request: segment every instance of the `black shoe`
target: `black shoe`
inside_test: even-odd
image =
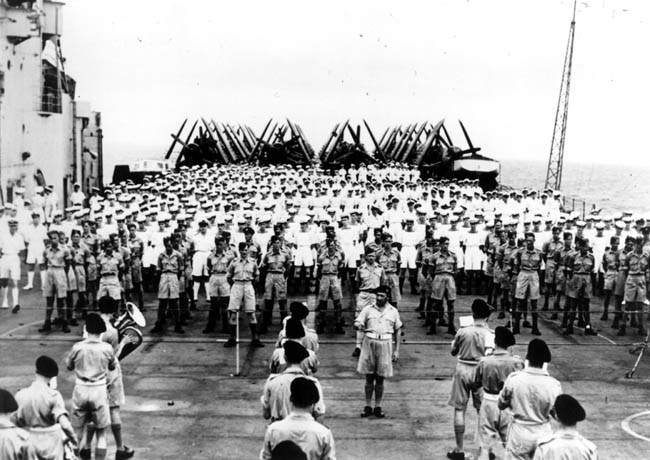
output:
[[[541,335],[541,333],[538,328],[533,328],[531,332],[532,335],[539,336]]]
[[[259,340],[261,339],[257,338],[251,341],[251,346],[255,348],[260,348],[264,347],[264,344]]]
[[[463,452],[452,451],[447,453],[447,458],[448,458],[452,460],[465,460],[465,456],[464,452]]]
[[[528,328],[532,328],[532,325],[528,320],[524,320],[522,324],[523,327]]]
[[[204,334],[208,334],[216,332],[214,327],[207,327],[201,332]]]
[[[38,332],[41,333],[49,332],[52,330],[52,326],[50,322],[48,321],[46,321],[42,327],[38,329]]]
[[[356,347],[353,352],[352,355],[352,357],[357,358],[361,355],[360,354],[361,351],[359,347]]]
[[[65,333],[70,333],[71,331],[67,324],[65,322],[62,326],[62,332]]]
[[[557,320],[558,318],[558,313],[553,313],[550,318],[552,320]]]
[[[18,313],[20,309],[20,305],[15,305],[12,310],[13,315],[14,314]]]
[[[122,450],[117,450],[115,456],[116,460],[125,460],[130,458],[134,456],[135,452],[133,449],[131,449],[125,445],[124,445]]]
[[[77,326],[79,325],[76,319],[72,318],[74,319],[69,320],[68,324],[71,326]]]
[[[227,348],[235,347],[236,345],[236,341],[234,338],[230,338],[224,343],[224,347]]]
[[[594,329],[590,326],[588,326],[585,328],[584,335],[596,336],[597,334],[597,332],[593,330]]]
[[[163,328],[160,324],[156,324],[151,330],[150,332],[154,334],[158,334],[163,332]]]
[[[340,335],[344,335],[345,334],[345,330],[341,326],[337,326],[335,330],[335,333]]]
[[[501,313],[500,311],[497,317],[499,319],[504,319],[506,315],[505,316],[505,312],[501,311]]]
[[[55,317],[53,321],[52,319],[52,324],[56,326],[61,325],[61,318],[57,317],[56,318]]]
[[[83,449],[80,449],[79,452],[79,459],[82,460],[91,460],[91,449],[87,448]]]
[[[384,418],[386,415],[382,410],[380,406],[376,406],[373,411],[373,415],[378,418]]]
[[[425,333],[428,335],[435,335],[436,333],[436,329],[434,328],[429,328],[429,330]]]
[[[452,325],[450,325],[447,330],[447,333],[451,335],[455,335],[457,331],[455,327]]]
[[[626,327],[627,326],[624,325],[620,326],[617,336],[625,336],[626,334]]]
[[[174,329],[174,332],[179,334],[183,334],[185,333],[184,329],[183,329],[181,324],[177,324]]]
[[[600,318],[601,321],[606,321],[608,320],[608,316],[605,312]]]
[[[496,460],[496,456],[493,452],[489,452],[488,455],[488,460]]]
[[[563,331],[563,335],[567,336],[572,334],[574,333],[573,326],[567,326],[565,330]]]
[[[369,406],[365,406],[362,413],[361,412],[361,417],[365,417],[364,418],[371,416],[373,413],[373,411],[371,407]]]

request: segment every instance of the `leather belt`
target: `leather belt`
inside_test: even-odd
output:
[[[393,336],[394,335],[389,333],[385,334],[380,334],[373,332],[365,332],[365,336],[372,339],[379,340],[391,340]]]

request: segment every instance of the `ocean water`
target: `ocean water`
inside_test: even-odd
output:
[[[604,213],[610,213],[628,210],[650,216],[650,162],[646,165],[586,164],[565,162],[561,189],[567,198],[566,203],[571,207],[572,199],[576,199],[575,206],[578,210],[582,209],[582,199],[588,212],[594,204],[598,208],[602,208]],[[501,183],[516,188],[528,188],[543,189],[546,173],[547,161],[501,160]],[[114,166],[142,159],[162,159],[167,150],[167,146],[112,145],[107,143],[104,147],[104,175],[106,183],[111,181]]]

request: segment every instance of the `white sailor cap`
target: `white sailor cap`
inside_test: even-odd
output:
[[[586,222],[582,220],[580,220],[575,223],[575,225],[578,227],[584,227],[586,226]]]
[[[601,230],[605,228],[605,224],[601,222],[597,222],[595,225],[595,227],[597,230]]]
[[[615,227],[619,229],[624,229],[625,227],[625,223],[623,221],[619,220],[618,219],[615,223]]]
[[[145,215],[141,214],[139,214],[136,218],[136,222],[141,223],[146,221],[147,220]]]

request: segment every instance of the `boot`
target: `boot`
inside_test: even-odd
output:
[[[205,328],[202,332],[205,334],[211,333],[215,332],[216,322],[216,318],[217,314],[215,310],[216,309],[211,308],[209,311],[208,319],[207,324]]]
[[[224,347],[229,348],[234,347],[236,344],[236,338],[235,340],[236,332],[236,325],[229,325],[228,329],[229,329],[230,336],[228,340],[224,343]]]
[[[513,334],[519,334],[520,332],[520,313],[516,313],[513,315],[513,319],[512,326],[513,324],[512,330]]]
[[[150,332],[155,334],[159,333],[163,333],[164,329],[164,325],[163,325],[162,321],[156,321],[154,328],[152,328]]]
[[[626,328],[625,324],[621,324],[618,331],[617,336],[625,336],[626,334]]]
[[[66,320],[64,318],[61,322],[62,332],[66,333],[70,333],[71,331],[68,326],[68,324]]]
[[[450,313],[448,312],[449,321],[447,333],[453,335],[457,334],[456,333],[456,329],[454,326],[454,318],[455,314],[454,313]],[[439,325],[441,325],[440,323],[439,321]]]
[[[541,333],[538,328],[538,313],[534,312],[536,313],[532,313],[532,329],[531,333],[536,336],[540,336],[542,334]]]
[[[183,334],[185,333],[184,329],[183,329],[180,321],[179,321],[177,322],[176,322],[174,330],[175,333]]]
[[[264,345],[257,336],[256,325],[254,324],[249,324],[249,328],[251,332],[252,341],[251,342],[251,346],[256,348],[260,348],[264,347]]]
[[[42,327],[38,329],[38,332],[41,333],[50,332],[52,329],[52,325],[50,320],[49,319],[45,321]]]

